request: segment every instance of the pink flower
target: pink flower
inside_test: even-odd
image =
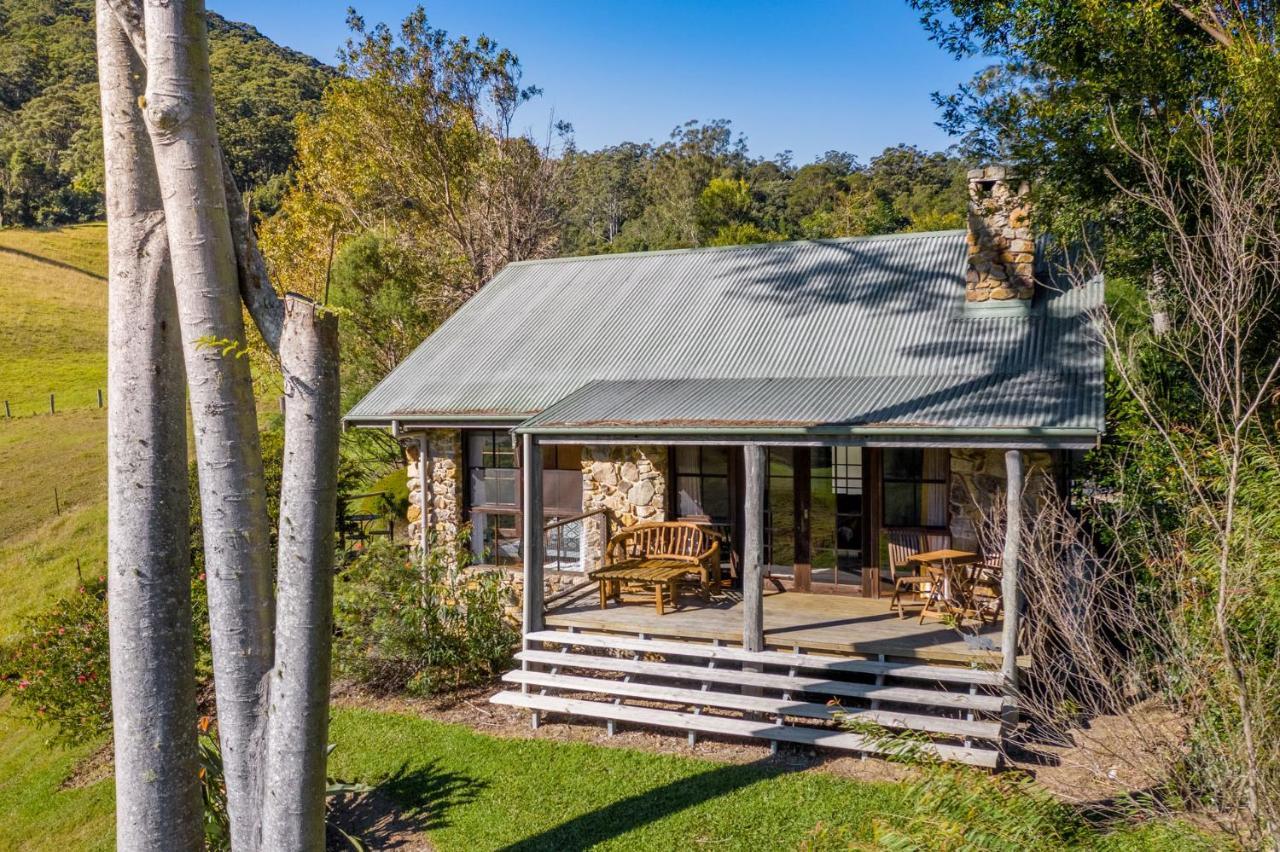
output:
[[[19,682],[18,687],[21,690],[25,690],[31,684],[25,679]]]

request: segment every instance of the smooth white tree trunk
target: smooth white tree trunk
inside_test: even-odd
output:
[[[275,665],[270,679],[261,849],[287,852],[323,849],[324,839],[327,740],[339,422],[340,415],[337,318],[300,296],[287,296],[280,355],[285,391],[285,437],[278,551]]]
[[[97,6],[97,48],[102,112],[109,258],[108,313],[108,596],[116,790],[117,848],[132,850],[184,850],[201,848],[203,840],[196,743],[194,649],[191,615],[186,437],[186,391],[166,229],[155,168],[138,99],[142,92],[143,69],[126,35],[104,1]]]
[[[223,185],[223,170],[214,121],[204,4],[190,0],[158,0],[144,5],[147,82],[144,110],[164,201],[190,395],[200,486],[216,696],[233,850],[247,852],[258,849],[261,796],[260,775],[264,721],[262,696],[273,653],[273,595],[263,470],[249,367],[236,264]]]

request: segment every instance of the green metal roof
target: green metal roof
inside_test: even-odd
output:
[[[624,432],[650,435],[718,430],[819,434],[911,431],[1094,435],[1102,432],[1102,351],[1087,314],[1101,304],[1102,282],[1043,290],[1033,305],[973,311],[964,304],[965,231],[531,261],[509,265],[350,411],[349,422],[457,423],[472,420],[523,423],[522,431],[549,434]]]

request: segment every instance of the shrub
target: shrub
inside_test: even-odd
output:
[[[506,618],[506,587],[501,574],[471,570],[465,545],[432,547],[424,556],[384,543],[375,544],[360,553],[339,578],[336,599],[335,659],[339,672],[366,686],[382,692],[403,691],[418,697],[490,679],[509,661],[520,632]]]
[[[99,578],[81,585],[70,597],[60,599],[49,609],[36,615],[24,617],[18,635],[0,648],[0,694],[11,694],[17,707],[29,713],[40,726],[54,726],[56,739],[68,743],[83,742],[109,729],[111,723],[106,592],[105,579]]]

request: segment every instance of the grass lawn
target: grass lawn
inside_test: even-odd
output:
[[[330,759],[330,773],[337,777],[376,785],[395,802],[413,813],[440,850],[629,850],[719,849],[732,850],[788,850],[807,842],[819,822],[836,831],[838,844],[816,844],[814,848],[831,849],[872,841],[873,820],[897,813],[905,806],[906,786],[852,780],[817,772],[790,772],[764,765],[737,765],[581,743],[494,738],[460,726],[400,715],[342,708],[333,714],[330,741],[337,745]],[[1189,851],[1216,848],[1195,832],[1176,824],[1129,828],[1103,836],[1092,849]]]
[[[60,852],[79,852],[83,850],[106,850],[114,848],[113,784],[110,778],[76,789],[61,789],[62,784],[78,761],[94,753],[93,745],[64,749],[46,746],[43,735],[10,715],[7,701],[0,699],[0,849]]]

